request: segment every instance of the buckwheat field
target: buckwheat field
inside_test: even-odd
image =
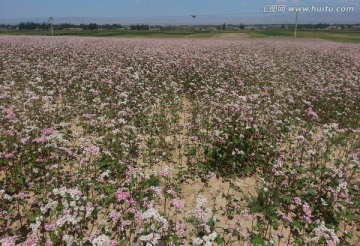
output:
[[[4,36],[0,39],[0,244],[5,246],[22,245],[102,245],[141,246],[192,245],[358,245],[360,238],[360,169],[359,165],[360,145],[360,45],[314,40],[259,39],[145,39],[70,37]]]

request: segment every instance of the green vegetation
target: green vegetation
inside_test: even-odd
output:
[[[291,29],[283,29],[277,28],[265,30],[242,30],[238,31],[208,30],[201,31],[188,28],[190,29],[178,30],[118,30],[114,29],[106,30],[65,30],[67,29],[59,30],[54,30],[54,36],[84,36],[107,37],[140,37],[163,38],[209,38],[226,36],[228,34],[236,34],[240,33],[244,36],[239,35],[239,37],[261,38],[274,37],[279,37],[292,38],[295,32]],[[360,43],[360,30],[351,29],[339,30],[321,30],[308,29],[304,30],[299,30],[297,37],[299,38],[322,39],[339,42],[343,42]],[[51,30],[0,30],[0,35],[8,34],[11,35],[51,35]]]
[[[185,38],[189,37],[194,38],[208,38],[213,37],[218,35],[220,33],[213,33],[209,31],[194,31],[190,30],[168,31],[157,31],[135,30],[75,30],[54,30],[54,36],[84,36],[107,37],[143,37],[166,38]],[[0,34],[21,35],[45,35],[50,36],[52,31],[46,30],[10,30],[6,31],[2,30]]]
[[[297,37],[300,38],[309,38],[322,39],[339,42],[345,42],[360,43],[360,30],[298,30]],[[294,37],[294,30],[272,29],[269,30],[257,30],[245,32],[252,38],[275,37]]]

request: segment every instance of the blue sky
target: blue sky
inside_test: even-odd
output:
[[[149,18],[170,17],[175,18],[188,16],[192,14],[209,18],[212,17],[217,18],[229,16],[247,16],[252,17],[264,15],[261,11],[261,7],[265,4],[270,4],[285,3],[289,6],[297,6],[316,5],[320,6],[324,4],[331,6],[353,6],[357,11],[360,10],[360,0],[263,0],[167,0],[105,0],[101,1],[97,0],[0,0],[0,19],[15,19],[38,18],[44,18],[49,16],[60,17],[91,17],[95,18],[114,17]]]

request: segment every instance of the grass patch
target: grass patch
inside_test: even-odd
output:
[[[360,43],[360,31],[356,30],[298,30],[297,37],[300,38],[321,39],[333,41],[338,42],[343,42]],[[282,30],[264,30],[246,31],[247,34],[252,38],[277,37],[294,37],[294,30]]]
[[[132,30],[128,31],[118,30],[84,30],[80,31],[62,30],[54,30],[54,36],[83,36],[106,37],[124,37],[169,38],[211,38],[222,37],[222,34],[241,33],[245,34],[251,38],[256,38],[279,37],[290,38],[294,36],[294,30],[275,29],[265,30],[256,30],[252,31],[248,30],[236,31],[199,31],[188,29],[190,30],[172,31],[140,31]],[[297,38],[321,39],[338,42],[360,43],[360,30],[298,30]],[[48,30],[9,30],[7,31],[0,31],[0,35],[41,35],[50,36],[51,32]]]
[[[84,30],[80,31],[60,30],[54,30],[54,36],[83,36],[106,37],[143,37],[166,38],[185,38],[189,37],[194,38],[207,38],[214,37],[218,34],[208,31],[190,31],[192,30],[186,31],[131,31],[109,30]],[[40,35],[51,36],[51,32],[48,30],[11,30],[7,31],[0,31],[0,35],[7,35],[5,34],[12,35]]]

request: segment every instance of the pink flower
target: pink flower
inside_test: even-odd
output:
[[[133,199],[131,199],[127,202],[131,205],[136,205],[137,203],[137,201]]]
[[[36,138],[35,137],[34,142],[39,143],[45,143],[47,140],[47,138],[43,136],[44,137]]]
[[[305,216],[304,219],[307,224],[311,224],[312,222],[312,221],[309,217]]]
[[[3,156],[7,159],[9,159],[13,158],[13,154],[11,153],[7,153]]]
[[[168,192],[167,193],[171,195],[176,196],[177,193],[175,193],[177,192],[171,189],[170,189],[166,191]]]
[[[121,213],[114,210],[112,212],[111,210],[110,217],[113,222],[115,222],[121,218],[122,218],[122,217]]]
[[[125,192],[120,188],[116,191],[115,195],[116,197],[120,202],[127,199],[130,195],[130,192]]]
[[[175,208],[181,211],[181,209],[182,211],[184,207],[184,203],[180,200],[176,199],[172,199],[170,202]]]
[[[45,128],[41,130],[42,136],[47,136],[52,134],[53,132],[54,131],[50,128]]]
[[[282,167],[283,160],[285,157],[286,156],[285,153],[281,153],[277,160],[277,165],[274,166],[277,167]]]
[[[88,146],[90,147],[85,147],[85,152],[91,155],[95,155],[99,154],[100,150],[99,147],[95,146]]]
[[[165,169],[160,171],[159,174],[163,177],[169,178],[171,175],[171,169],[169,167],[165,168]]]
[[[15,114],[12,108],[3,108],[2,111],[6,114],[5,118],[7,119],[11,119],[15,117]]]
[[[244,86],[244,82],[242,80],[238,79],[237,82],[238,85],[240,86]]]
[[[304,203],[302,206],[302,208],[303,212],[307,215],[306,216],[310,218],[312,215],[311,216],[310,205],[309,207],[308,203]]]
[[[194,136],[190,137],[190,140],[193,141],[197,141],[198,139],[198,137],[197,136]]]
[[[5,133],[5,135],[10,136],[14,136],[15,135],[13,131],[11,130],[6,130]]]
[[[30,246],[37,245],[38,241],[36,237],[33,235],[29,235],[24,242],[17,245],[18,246]]]
[[[182,237],[180,238],[186,237],[186,225],[180,220],[175,226],[175,228],[176,232],[175,232],[177,236]]]
[[[55,231],[57,228],[56,222],[52,222],[52,223],[47,224],[46,223],[44,227],[46,231]]]
[[[297,140],[301,142],[305,141],[305,137],[301,135],[302,136],[297,136]]]
[[[26,144],[28,142],[29,138],[23,138],[19,141],[23,144]]]
[[[300,197],[294,197],[293,200],[295,204],[300,205],[302,204],[301,199]]]
[[[11,246],[15,246],[17,244],[15,243],[18,238],[17,236],[11,236],[13,237],[8,237],[1,239],[0,240],[1,245]]]
[[[313,118],[317,120],[318,119],[319,119],[318,115],[313,111],[311,107],[308,109],[308,114],[313,117]]]
[[[29,195],[25,193],[21,192],[16,195],[13,196],[16,198],[22,200],[27,198],[28,196],[29,198]]]

